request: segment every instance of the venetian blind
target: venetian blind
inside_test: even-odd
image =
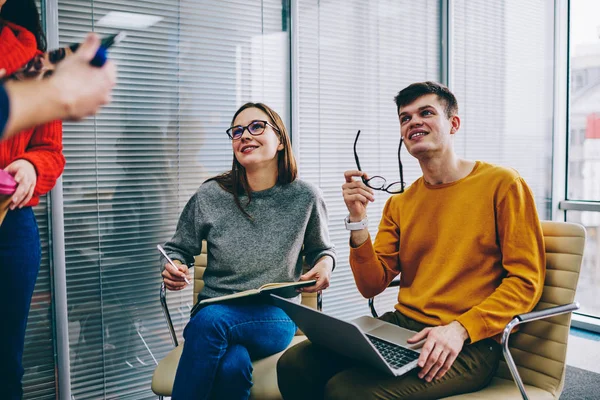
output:
[[[453,75],[453,90],[459,101],[459,114],[463,120],[455,141],[455,148],[460,155],[470,159],[477,159],[514,168],[524,177],[534,193],[540,218],[545,219],[550,218],[551,198],[552,160],[554,3],[542,0],[523,2],[515,0],[492,2],[481,0],[453,0],[454,30],[452,69]]]
[[[138,399],[155,397],[149,388],[155,362],[165,356],[172,346],[158,300],[160,277],[156,244],[171,238],[183,205],[204,180],[231,168],[231,146],[225,131],[235,110],[245,101],[262,101],[270,105],[289,121],[289,45],[287,10],[280,0],[249,1],[135,0],[125,2],[105,0],[59,0],[59,28],[61,45],[81,41],[87,31],[95,31],[102,35],[116,32],[119,28],[106,26],[106,19],[116,12],[126,13],[125,23],[135,17],[155,22],[145,28],[127,29],[127,38],[110,50],[110,57],[118,63],[119,77],[113,102],[96,117],[81,123],[65,125],[65,148],[67,167],[64,176],[66,255],[70,333],[72,395],[77,399],[118,398]],[[191,291],[167,293],[179,336],[189,317]]]
[[[299,131],[295,137],[299,142],[299,167],[302,178],[320,185],[328,206],[330,233],[337,250],[337,267],[333,274],[331,287],[324,293],[324,311],[339,317],[350,318],[369,313],[367,303],[358,292],[348,263],[349,247],[348,243],[349,233],[345,230],[343,219],[348,213],[341,195],[344,171],[356,168],[353,153],[353,142],[358,129],[362,130],[357,149],[362,169],[372,175],[381,175],[392,181],[399,179],[397,154],[400,132],[394,97],[400,89],[415,81],[440,80],[440,16],[439,1],[431,0],[417,2],[384,0],[380,1],[334,1],[298,0],[299,56]],[[371,236],[375,236],[387,194],[377,193],[375,202],[368,206]],[[416,162],[403,150],[404,176],[408,184],[421,175]],[[380,311],[391,310],[397,295],[397,288],[388,290],[377,299]]]

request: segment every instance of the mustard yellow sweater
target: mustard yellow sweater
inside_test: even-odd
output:
[[[382,292],[393,278],[400,274],[401,282],[396,309],[406,316],[422,323],[436,326],[447,324],[455,320],[461,323],[468,332],[471,343],[500,334],[505,326],[515,315],[531,311],[541,296],[545,273],[545,258],[543,237],[531,190],[516,171],[478,161],[469,176],[449,184],[431,186],[421,177],[403,193],[390,197],[385,206],[375,242],[368,240],[359,247],[350,249],[350,262],[359,291],[367,298]]]

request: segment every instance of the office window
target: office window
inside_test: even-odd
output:
[[[353,153],[353,143],[358,129],[362,130],[357,149],[362,169],[372,175],[379,174],[391,180],[399,179],[397,152],[400,136],[400,132],[394,97],[400,89],[415,81],[440,80],[440,17],[439,1],[332,1],[298,0],[299,56],[299,131],[294,133],[299,147],[299,168],[301,177],[320,186],[328,206],[330,235],[337,248],[338,262],[333,274],[331,287],[324,293],[324,311],[343,318],[349,318],[369,313],[367,303],[358,292],[348,262],[348,234],[342,221],[347,214],[341,193],[345,170],[356,169]],[[377,192],[375,203],[369,205],[370,232],[374,238],[382,210],[388,195]],[[418,164],[403,150],[404,177],[409,184],[421,175]],[[381,310],[391,310],[397,296],[397,289],[390,289],[378,299]]]
[[[150,389],[151,376],[156,362],[164,357],[172,346],[158,299],[160,276],[156,246],[172,236],[182,207],[203,181],[231,167],[231,144],[225,133],[235,110],[246,101],[265,101],[289,121],[289,45],[287,9],[280,0],[231,1],[141,0],[124,2],[105,0],[58,0],[60,43],[64,45],[82,40],[85,32],[93,30],[103,35],[126,29],[127,39],[110,49],[110,56],[119,66],[119,77],[113,102],[96,117],[81,123],[65,125],[65,150],[67,166],[64,176],[64,198],[71,376],[73,399],[117,398],[155,398]],[[188,288],[182,292],[168,292],[168,299],[179,336],[188,319],[192,293]],[[143,22],[143,26],[126,26],[133,21]]]
[[[514,168],[524,177],[534,193],[540,219],[549,219],[551,205],[553,102],[553,87],[554,3],[543,0],[523,1],[513,0],[494,2],[479,0],[458,0],[453,2],[454,29],[451,88],[459,100],[459,114],[462,118],[461,128],[455,139],[455,147],[459,155],[471,159],[477,159]]]
[[[567,200],[579,200],[600,203],[600,48],[599,24],[597,16],[600,11],[600,4],[591,0],[574,0],[570,2],[569,63],[571,76],[576,78],[569,88],[569,120],[568,161]],[[586,248],[576,298],[581,304],[581,313],[600,318],[600,299],[597,295],[600,284],[600,237],[598,229],[600,225],[600,213],[591,211],[567,211],[567,220],[585,225],[587,233]]]

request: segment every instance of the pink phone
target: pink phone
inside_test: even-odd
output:
[[[17,184],[12,175],[1,169],[0,170],[0,195],[10,195],[14,193],[17,187]]]

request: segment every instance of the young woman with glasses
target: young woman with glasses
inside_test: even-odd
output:
[[[178,269],[164,261],[163,279],[169,290],[181,290],[186,286],[187,264],[193,263],[193,257],[200,253],[203,239],[207,242],[208,265],[204,274],[205,285],[198,299],[211,298],[257,288],[266,283],[316,279],[316,284],[301,290],[311,292],[327,288],[334,263],[335,253],[327,231],[327,218],[325,204],[318,189],[296,178],[297,170],[288,133],[279,115],[263,103],[248,103],[238,109],[227,132],[232,144],[233,156],[232,170],[205,181],[183,209],[174,237],[163,246],[168,255],[178,265]],[[174,400],[189,399],[248,399],[252,383],[252,360],[280,352],[288,346],[297,328],[283,311],[259,297],[249,301],[212,304],[200,309],[191,319],[184,331],[185,344],[176,375],[172,396]],[[312,269],[301,277],[303,255]]]

